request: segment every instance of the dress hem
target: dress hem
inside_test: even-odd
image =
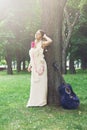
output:
[[[48,104],[46,103],[42,105],[26,105],[27,109],[29,107],[39,107],[46,106]]]

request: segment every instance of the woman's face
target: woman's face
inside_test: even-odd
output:
[[[35,39],[39,40],[42,39],[42,36],[40,31],[37,31],[35,35]]]

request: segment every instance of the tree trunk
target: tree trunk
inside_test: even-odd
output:
[[[17,71],[20,72],[21,70],[21,60],[19,59],[17,59]]]
[[[25,72],[25,59],[23,59],[23,69]]]
[[[13,74],[12,67],[12,58],[10,56],[6,56],[5,58],[7,63],[7,74]]]
[[[16,53],[17,66],[17,72],[20,72],[21,70],[21,63],[22,59],[20,49],[17,48]]]
[[[62,73],[65,74],[67,73],[66,62],[66,52],[63,48],[62,55]]]
[[[69,68],[70,75],[71,74],[75,74],[76,73],[74,65],[74,58],[70,55]]]
[[[87,58],[83,58],[85,57],[81,58],[81,67],[84,71],[85,70],[87,69]]]
[[[62,31],[62,41],[63,39],[62,45],[63,43],[62,48],[62,73],[65,74],[66,74],[66,64],[67,50],[70,44],[71,44],[70,41],[71,36],[75,25],[77,21],[79,16],[79,12],[77,12],[73,21],[72,22],[71,24],[71,18],[69,16],[69,12],[67,12],[67,9],[65,5],[64,13],[64,17],[65,15],[64,19]],[[68,31],[66,33],[66,27]]]
[[[61,71],[62,65],[62,43],[61,45],[62,39],[62,28],[63,12],[64,6],[66,2],[66,0],[56,0],[52,1],[48,0],[43,0],[42,3],[42,7],[43,11],[42,16],[42,28],[48,35],[49,36],[52,38],[53,42],[47,49],[48,49],[47,53],[46,51],[45,54],[48,70],[48,103],[49,105],[56,104],[54,105],[59,105],[59,97],[58,90],[57,90],[59,85],[61,84],[62,80],[58,72],[56,71],[54,71],[53,64],[56,61],[57,62],[59,66],[59,70]]]

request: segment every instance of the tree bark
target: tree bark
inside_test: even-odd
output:
[[[66,62],[66,56],[67,58],[66,53],[66,52],[63,48],[62,55],[62,73],[65,74],[67,73]]]
[[[23,69],[25,72],[25,59],[23,59]]]
[[[70,54],[69,66],[69,70],[70,74],[75,74],[76,73],[74,65],[74,59]]]
[[[20,72],[21,70],[21,61],[18,57],[17,59],[17,71]]]
[[[13,74],[12,65],[12,52],[10,47],[8,43],[6,46],[5,44],[5,57],[7,64],[7,74]]]
[[[62,38],[63,42],[61,43],[63,44],[62,47],[62,73],[65,74],[66,74],[66,60],[67,54],[67,50],[70,44],[70,39],[75,25],[77,21],[79,16],[79,12],[77,12],[74,19],[72,23],[70,22],[69,13],[68,14],[67,9],[65,6],[64,10],[64,14],[65,18],[63,19],[65,19],[63,23],[63,27]],[[67,33],[66,30],[65,32],[66,28],[68,28],[68,29]]]
[[[49,36],[52,38],[53,42],[47,49],[48,49],[47,53],[46,51],[45,54],[48,70],[48,104],[51,105],[49,104],[53,105],[51,104],[59,105],[59,101],[58,86],[61,84],[62,80],[62,79],[57,71],[54,71],[53,64],[56,61],[58,63],[60,72],[61,72],[62,64],[62,43],[61,45],[62,39],[62,26],[63,16],[63,12],[64,6],[66,2],[66,0],[53,0],[55,1],[49,0],[43,0],[42,3],[42,10],[43,8],[42,17],[42,28],[48,35]]]
[[[17,66],[17,72],[20,72],[21,70],[21,65],[22,57],[21,52],[19,48],[17,48],[16,53]]]
[[[81,58],[81,67],[84,71],[85,70],[87,69],[87,58],[86,57],[82,57],[84,58]]]
[[[13,74],[12,67],[12,59],[10,55],[8,55],[5,57],[7,64],[7,74]]]

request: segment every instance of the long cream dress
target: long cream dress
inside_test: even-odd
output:
[[[41,46],[42,46],[42,41],[41,41],[37,44],[36,48],[31,48],[29,52],[30,58],[30,63],[32,67],[31,77],[31,81],[30,94],[29,100],[27,104],[27,107],[32,106],[43,106],[47,104],[47,69],[46,60],[45,62],[43,51],[44,51]]]

